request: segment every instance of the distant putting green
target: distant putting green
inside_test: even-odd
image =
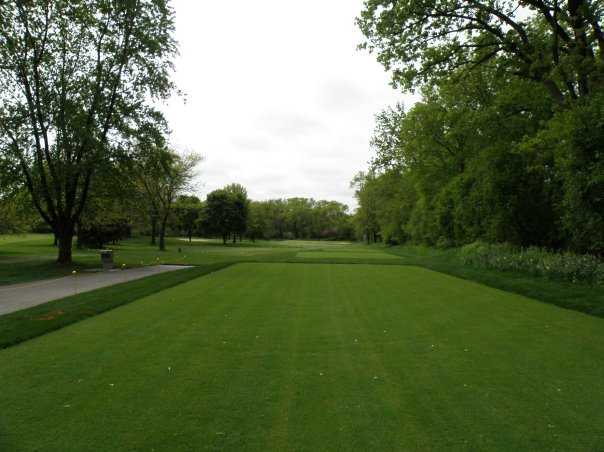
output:
[[[604,320],[561,309],[414,266],[275,264],[239,264],[178,286],[0,352],[0,451],[73,451],[310,450],[414,450],[588,451],[604,449]]]

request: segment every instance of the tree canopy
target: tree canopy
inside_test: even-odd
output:
[[[149,203],[149,214],[153,223],[159,225],[159,250],[165,250],[165,240],[168,222],[174,205],[178,197],[192,190],[192,182],[196,174],[195,169],[202,159],[198,154],[192,153],[182,155],[168,148],[161,147],[145,150],[144,156],[139,156],[133,169],[135,176],[139,182],[144,198]]]
[[[561,102],[568,98],[576,99],[601,89],[604,81],[604,34],[602,30],[603,3],[597,0],[525,0],[520,2],[507,0],[366,0],[361,15],[357,21],[366,38],[362,46],[378,53],[378,59],[393,75],[393,81],[406,89],[412,89],[425,82],[434,80],[461,69],[468,70],[488,62],[495,62],[499,71],[503,74],[537,82],[545,86],[556,101]]]
[[[440,79],[437,84],[425,87],[423,99],[408,110],[388,108],[378,116],[373,141],[374,158],[369,172],[359,174],[354,181],[359,205],[355,218],[359,237],[377,237],[400,243],[408,240],[435,245],[463,244],[478,240],[510,243],[521,246],[537,245],[552,248],[569,248],[583,252],[601,253],[604,249],[604,160],[602,156],[604,96],[595,94],[578,103],[571,109],[556,110],[555,103],[541,84],[521,79],[503,80],[492,66],[484,65],[461,78],[455,73]]]
[[[361,46],[377,54],[377,59],[391,72],[394,85],[421,92],[423,98],[409,109],[397,104],[378,114],[371,146],[374,154],[368,172],[358,174],[353,183],[360,206],[354,218],[359,235],[397,242],[409,241],[445,246],[468,243],[477,240],[604,254],[604,158],[602,147],[604,132],[604,66],[603,3],[596,0],[527,0],[522,2],[485,0],[367,0],[357,21],[366,39]]]
[[[207,196],[201,222],[201,229],[203,233],[221,236],[225,245],[229,237],[233,236],[233,241],[244,234],[247,226],[249,203],[247,196],[247,190],[242,186],[238,184],[231,184],[222,189],[212,191]]]
[[[75,226],[85,207],[97,168],[103,165],[112,165],[115,159],[126,156],[132,148],[130,144],[140,125],[152,118],[161,123],[161,115],[154,110],[150,101],[168,96],[174,86],[170,79],[171,59],[177,50],[173,37],[173,13],[166,0],[31,0],[0,2],[0,148],[2,155],[18,165],[22,180],[29,190],[35,208],[59,238],[59,263],[71,262],[71,244]]]

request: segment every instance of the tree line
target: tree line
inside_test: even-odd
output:
[[[307,198],[274,199],[263,201],[253,201],[248,198],[246,189],[238,184],[230,184],[223,188],[210,192],[203,202],[193,197],[182,197],[176,205],[172,229],[175,234],[188,236],[219,237],[226,244],[229,240],[233,242],[246,238],[250,240],[263,239],[307,239],[348,240],[353,238],[352,216],[348,212],[348,206],[334,201],[315,200]]]
[[[425,2],[394,0],[367,0],[358,22],[366,38],[364,44],[392,74],[394,85],[421,91],[422,100],[409,108],[396,104],[376,116],[376,127],[371,143],[373,157],[369,169],[358,174],[352,182],[359,205],[354,219],[358,234],[368,239],[401,243],[407,241],[443,246],[459,245],[479,240],[604,254],[604,36],[602,29],[604,9],[601,2],[585,0],[511,2],[432,0]]]
[[[159,235],[160,249],[165,249],[165,241],[162,237],[167,234],[188,238],[190,242],[193,237],[211,237],[220,238],[224,244],[245,240],[299,239],[349,240],[354,238],[353,221],[346,205],[333,201],[317,201],[306,198],[277,199],[262,201],[256,201],[249,199],[246,188],[239,184],[230,184],[224,187],[208,193],[204,201],[195,195],[181,193],[177,191],[171,202],[160,209],[161,227],[157,227],[157,216],[154,205],[159,202],[145,192],[138,198],[131,193],[123,202],[131,202],[128,215],[124,215],[123,204],[114,197],[110,203],[107,197],[105,203],[95,215],[83,217],[93,229],[110,233],[118,225],[126,226],[128,231],[136,230],[139,234],[150,235],[151,244],[156,244],[156,236]],[[104,243],[110,241],[107,235]]]

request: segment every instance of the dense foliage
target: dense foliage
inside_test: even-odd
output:
[[[546,88],[554,100],[560,103],[588,95],[602,88],[602,59],[604,55],[603,6],[600,0],[570,0],[566,2],[555,0],[424,0],[366,0],[358,24],[368,40],[362,46],[378,52],[378,60],[393,72],[393,82],[407,88],[416,88],[418,84],[437,80],[458,69],[464,70],[495,61],[502,78],[506,79],[518,77],[535,82]]]
[[[358,237],[401,243],[407,241],[441,246],[464,245],[478,240],[524,247],[534,246],[600,254],[604,253],[604,93],[601,88],[604,77],[603,41],[599,26],[604,12],[597,2],[569,2],[563,8],[540,1],[525,2],[520,10],[512,8],[512,2],[401,1],[368,1],[359,22],[368,39],[366,45],[378,53],[378,58],[393,71],[394,81],[421,90],[422,100],[407,110],[399,105],[379,113],[372,145],[375,154],[370,169],[354,178],[359,208],[355,217]],[[582,4],[576,12],[573,3]]]
[[[245,232],[248,219],[249,205],[249,201],[247,195],[247,190],[242,186],[238,184],[231,184],[222,189],[215,190],[207,195],[206,201],[200,218],[199,225],[200,233],[206,235],[222,237],[223,243],[226,243],[229,238],[233,237],[233,242],[242,237]]]
[[[197,196],[191,195],[180,195],[174,203],[172,218],[170,222],[170,229],[178,235],[188,237],[189,241],[192,241],[192,236],[196,233],[197,225],[202,213],[203,204]]]
[[[482,242],[476,242],[459,248],[459,256],[464,264],[482,268],[506,271],[513,271],[536,276],[541,276],[556,280],[566,281],[575,283],[582,282],[593,284],[604,284],[604,263],[595,256],[585,254],[581,255],[568,252],[550,252],[541,248],[535,247],[520,249],[504,244],[490,244]]]
[[[123,218],[121,219],[113,219],[102,222],[97,222],[83,226],[78,229],[78,245],[98,249],[103,249],[106,244],[116,244],[122,240],[130,237],[131,233],[131,227],[128,219]]]
[[[248,233],[250,237],[266,239],[317,239],[346,240],[352,238],[352,227],[347,205],[334,201],[317,200],[306,198],[289,198],[252,202],[250,208],[250,220]]]
[[[202,235],[219,236],[226,242],[230,237],[234,241],[245,236],[251,239],[340,239],[345,240],[353,238],[351,219],[347,206],[338,202],[303,198],[275,199],[260,201],[248,200],[246,189],[238,184],[232,184],[209,193],[200,214],[198,233]]]
[[[21,189],[11,193],[7,193],[0,197],[0,234],[17,233],[36,230],[44,226],[42,221],[32,205],[29,195],[25,189]]]
[[[71,263],[72,238],[85,207],[99,168],[113,166],[116,161],[129,156],[132,142],[142,124],[152,121],[164,122],[151,101],[167,97],[173,89],[170,73],[176,48],[173,36],[173,12],[166,0],[130,0],[118,1],[96,0],[18,0],[0,3],[0,173],[6,174],[7,167],[19,179],[2,177],[0,183],[18,184],[27,187],[34,206],[42,219],[51,227],[59,241],[58,263],[65,264]]]

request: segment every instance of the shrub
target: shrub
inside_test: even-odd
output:
[[[78,245],[90,248],[95,248],[102,249],[106,243],[111,243],[115,244],[120,240],[128,238],[131,236],[131,226],[127,219],[119,219],[102,223],[95,223],[80,227],[78,233]]]
[[[445,249],[450,248],[454,246],[454,243],[448,238],[444,236],[440,236],[438,240],[437,241],[435,246],[440,249]]]
[[[604,284],[604,263],[594,255],[584,254],[577,254],[569,252],[555,252],[536,247],[518,248],[505,244],[489,244],[482,242],[474,242],[459,249],[458,255],[464,264],[482,268],[493,269],[505,271],[515,271],[557,280],[569,281],[574,283],[583,282],[594,284]]]

